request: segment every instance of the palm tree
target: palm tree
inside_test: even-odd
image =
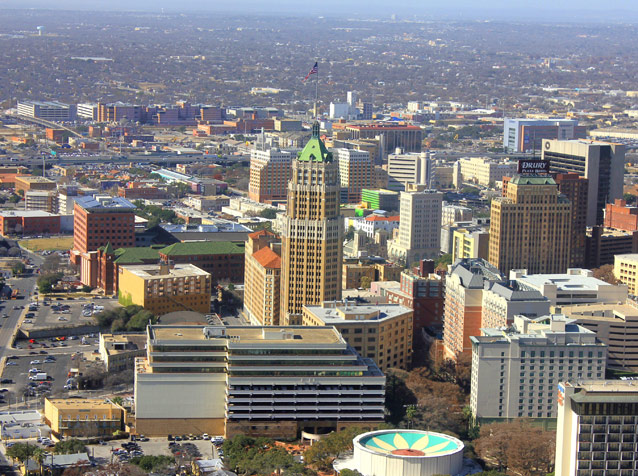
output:
[[[43,464],[45,460],[46,456],[44,450],[40,448],[36,448],[34,451],[32,456],[33,460],[37,462],[39,466],[40,470],[40,475],[43,475]]]

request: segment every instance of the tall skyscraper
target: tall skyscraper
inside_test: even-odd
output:
[[[588,202],[588,188],[589,184],[587,179],[574,173],[567,174],[554,174],[554,178],[558,186],[559,192],[567,197],[571,204],[571,239],[569,268],[583,268],[585,264],[587,208]]]
[[[361,200],[361,193],[363,189],[370,189],[373,185],[373,178],[374,166],[369,152],[351,149],[340,148],[332,150],[338,162],[339,175],[341,190],[341,201],[345,203],[359,203]]]
[[[286,325],[300,325],[303,305],[318,305],[325,301],[340,299],[341,295],[342,267],[342,221],[339,214],[340,190],[338,165],[319,137],[319,123],[314,123],[312,136],[297,158],[292,161],[291,179],[288,185],[287,210],[282,232],[282,276],[281,281],[282,291],[280,322]]]
[[[408,265],[420,260],[434,258],[439,255],[440,247],[442,211],[442,193],[431,190],[401,192],[400,205],[400,221],[398,237],[388,244],[388,253],[391,257],[402,260]]]
[[[491,206],[491,218],[489,248],[489,261],[503,273],[508,273],[512,269],[526,269],[531,273],[563,273],[569,268],[571,237],[571,204],[567,198],[559,194],[556,182],[550,176],[528,175],[515,175],[504,189],[504,196],[493,199]]]
[[[615,199],[622,198],[625,151],[625,145],[587,140],[570,140],[566,141],[554,140],[543,140],[542,147],[542,159],[550,161],[550,173],[575,173],[589,180],[588,196],[587,227],[603,224],[605,207],[607,203],[613,203]]]

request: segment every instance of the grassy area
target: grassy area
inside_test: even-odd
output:
[[[60,250],[70,250],[73,246],[73,236],[63,236],[65,237],[42,238],[21,240],[19,242],[21,246],[31,251],[38,251],[51,250],[55,251]]]

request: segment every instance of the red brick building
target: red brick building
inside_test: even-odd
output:
[[[399,290],[388,289],[386,294],[388,302],[400,304],[413,310],[413,336],[416,343],[421,341],[421,328],[428,327],[442,329],[443,323],[445,296],[445,290],[444,281],[440,275],[433,273],[433,266],[427,267],[430,262],[423,260],[416,273],[406,270],[401,274]]]
[[[12,235],[33,236],[49,234],[59,234],[61,225],[60,216],[42,211],[27,211],[8,211],[0,212],[0,234],[5,236]]]
[[[629,231],[633,232],[638,230],[638,207],[627,206],[626,201],[621,199],[616,199],[614,204],[607,204],[605,208],[604,227],[617,229],[625,231]]]
[[[135,247],[135,223],[134,204],[123,198],[115,198],[100,202],[91,196],[83,196],[76,199],[74,207],[74,243],[70,258],[71,262],[80,268],[80,278],[82,283],[93,287],[97,287],[97,249],[110,243],[113,248]]]

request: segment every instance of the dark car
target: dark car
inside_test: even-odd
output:
[[[3,378],[5,379],[1,379],[0,382],[2,384],[12,384],[13,382],[13,380],[8,378]]]

